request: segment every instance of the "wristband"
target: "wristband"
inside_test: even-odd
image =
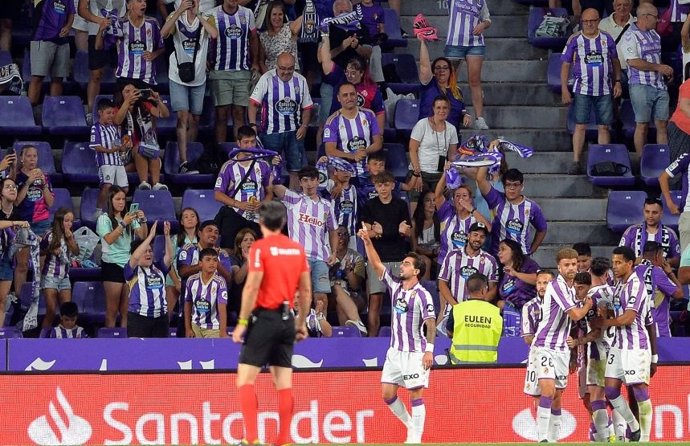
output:
[[[120,220],[118,223],[119,226],[124,230],[126,228],[126,224],[125,224],[124,220]]]
[[[470,211],[470,215],[471,215],[478,209],[474,208]]]
[[[422,175],[419,173],[414,172],[413,171],[412,176],[416,177],[420,177]]]
[[[237,325],[242,326],[248,327],[248,319],[244,318],[238,318]]]
[[[658,354],[654,354],[653,356],[652,354],[651,363],[653,364],[657,364],[658,362]]]
[[[434,351],[434,344],[428,343],[426,345],[425,352],[428,352],[433,353]]]

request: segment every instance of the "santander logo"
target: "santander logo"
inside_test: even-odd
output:
[[[521,411],[513,418],[512,427],[515,434],[529,441],[537,441],[537,426],[536,420],[529,408],[528,408]],[[561,419],[560,440],[568,437],[575,432],[577,424],[575,417],[568,411],[563,408]]]
[[[43,415],[31,422],[27,430],[28,436],[35,444],[48,446],[57,445],[81,445],[87,442],[91,438],[92,432],[92,428],[87,420],[75,414],[69,402],[59,387],[57,387],[56,392],[57,406],[52,400],[48,406],[48,416]]]

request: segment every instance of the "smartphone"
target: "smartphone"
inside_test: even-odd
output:
[[[140,97],[143,100],[149,99],[150,98],[152,94],[152,90],[150,89],[141,89],[140,91],[139,89]]]
[[[129,213],[134,213],[138,211],[139,209],[139,203],[134,202],[130,204]]]

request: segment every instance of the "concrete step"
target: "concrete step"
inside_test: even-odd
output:
[[[506,159],[510,167],[518,169],[526,174],[560,174],[566,172],[568,167],[572,160],[572,155],[567,152],[535,152],[531,158],[522,158],[517,154],[509,151],[506,155]]]
[[[536,83],[541,82],[546,83],[547,60],[487,60],[483,62],[481,79],[483,83],[486,82],[532,82]],[[459,70],[459,77],[460,82],[467,82],[467,67],[461,66]]]
[[[491,16],[492,23],[491,27],[485,32],[485,37],[489,38],[504,37],[508,37],[525,38],[527,34],[528,15],[519,15],[515,16]],[[449,19],[447,15],[440,16],[427,16],[429,25],[437,29],[438,37],[444,42],[448,34]],[[413,27],[414,16],[402,16],[401,23],[403,29],[410,33]]]
[[[555,272],[557,272],[556,267],[556,262],[555,260],[557,251],[563,247],[567,247],[569,245],[551,244],[543,244],[532,257],[542,268],[551,269]],[[610,258],[612,251],[616,245],[596,245],[592,247],[591,245],[593,257],[601,257]]]
[[[415,16],[420,12],[427,16],[448,16],[448,0],[426,0],[422,1],[407,1],[401,2],[401,16]],[[510,0],[495,1],[489,4],[489,10],[493,20],[494,16],[509,15],[527,15],[529,12],[529,7],[517,3]]]
[[[482,87],[484,94],[484,105],[534,105],[555,106],[560,105],[560,101],[544,83],[510,82],[483,82]],[[468,83],[460,83],[461,89],[465,98],[465,103],[471,106],[472,100]]]
[[[508,140],[531,147],[536,151],[543,152],[572,152],[571,138],[564,126],[548,129],[537,129],[527,125],[523,128],[505,128],[501,122],[487,122],[492,128],[487,131],[480,131],[469,129],[461,129],[461,134],[464,140],[475,134],[483,134],[492,139],[496,138],[500,136]]]
[[[544,243],[555,244],[571,245],[578,242],[587,242],[593,245],[616,245],[620,239],[620,236],[609,230],[606,226],[604,222],[595,221],[591,222],[577,222],[549,221],[547,233]]]
[[[560,174],[540,174],[536,175],[526,175],[525,182],[524,194],[532,199],[543,198],[603,198],[607,196],[607,191],[603,189],[593,186],[586,176],[582,175],[578,176],[571,176]]]
[[[592,198],[535,198],[535,200],[541,207],[548,221],[568,221],[572,222],[577,221],[600,221],[604,222],[606,219],[606,210],[607,200],[603,198],[596,199]]]
[[[525,30],[525,36],[520,38],[496,37],[487,37],[485,40],[487,46],[485,58],[486,61],[495,60],[523,60],[548,59],[548,51],[546,50],[533,47],[527,42]],[[414,38],[407,39],[408,45],[406,48],[396,48],[395,52],[402,53],[408,53],[413,54],[418,60],[420,42]],[[443,55],[445,44],[445,38],[437,42],[432,42],[428,44],[430,56],[432,60]],[[545,68],[542,77],[547,73]]]
[[[529,106],[486,106],[484,109],[484,115],[489,126],[494,127],[522,129],[527,128],[556,129],[560,129],[565,127],[567,115],[567,109],[563,107]],[[468,107],[468,113],[474,114],[472,107]]]

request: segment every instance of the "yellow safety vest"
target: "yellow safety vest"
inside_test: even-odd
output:
[[[451,364],[470,363],[485,363],[497,361],[497,349],[503,327],[503,320],[498,307],[485,301],[476,299],[471,299],[453,306],[454,329],[452,343],[449,353]]]

